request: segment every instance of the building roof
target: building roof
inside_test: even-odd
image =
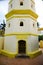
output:
[[[43,30],[43,26],[42,28],[38,28],[38,31],[42,31]]]

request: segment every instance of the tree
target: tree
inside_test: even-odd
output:
[[[2,24],[1,22],[1,26],[0,24],[2,30],[5,31],[6,23],[5,25],[5,21],[4,19]]]
[[[43,35],[39,35],[38,38],[39,42],[41,40],[43,40]]]
[[[37,22],[37,26],[39,29],[40,24],[39,26],[39,22]]]

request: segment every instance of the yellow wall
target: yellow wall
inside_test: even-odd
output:
[[[4,38],[2,37],[0,37],[0,50],[2,50],[4,42]]]
[[[40,40],[39,44],[42,49],[43,47],[43,40]]]

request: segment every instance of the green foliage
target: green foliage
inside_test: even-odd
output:
[[[37,23],[37,27],[39,27],[40,26],[38,21]]]
[[[39,35],[38,38],[39,42],[41,40],[43,40],[43,35]]]

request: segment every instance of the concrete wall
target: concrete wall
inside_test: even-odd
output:
[[[6,36],[4,42],[4,50],[11,52],[15,52],[16,54],[17,50],[17,47],[16,49],[17,45],[16,36]]]
[[[30,18],[12,18],[11,20],[7,21],[6,27],[5,34],[7,34],[15,32],[28,32],[37,34],[37,22],[34,20]],[[20,22],[23,21],[23,26],[20,26]],[[8,26],[10,22],[10,27],[8,27]],[[34,27],[33,25],[34,23]],[[9,31],[10,31],[10,32],[9,33]]]
[[[23,0],[23,6],[20,6],[20,4],[21,0],[13,0],[9,5],[8,11],[10,11],[14,9],[17,9],[15,10],[20,9],[18,10],[24,9],[22,10],[28,9],[32,9],[34,12],[35,8],[34,3],[30,0]],[[30,6],[33,5],[33,7]],[[12,5],[12,6],[11,7],[11,5]]]
[[[4,46],[4,50],[11,52],[18,53],[18,41],[21,40],[25,40],[26,42],[26,51],[27,53],[30,52],[37,50],[38,50],[39,47],[38,42],[38,37],[34,36],[29,36],[25,37],[21,35],[19,38],[19,34],[17,38],[17,35],[13,36],[15,35],[12,36],[7,36],[5,37]],[[21,38],[21,36],[22,36],[22,37]]]
[[[13,9],[17,9],[15,10],[20,9],[29,9],[31,5],[30,2],[30,0],[23,0],[23,6],[20,6],[20,0],[13,0],[11,3],[10,5],[9,3],[9,10],[8,8],[9,11]],[[11,9],[11,4],[12,4],[12,8]]]
[[[28,50],[27,48],[28,52],[31,51],[29,52],[34,51],[39,49],[38,37],[36,36],[29,36],[28,39]]]

